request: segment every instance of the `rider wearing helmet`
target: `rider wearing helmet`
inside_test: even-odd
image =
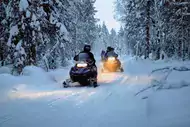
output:
[[[115,53],[114,48],[113,48],[110,46],[108,46],[105,54],[105,58],[109,57],[108,56],[108,54],[114,54],[117,58],[118,55]]]
[[[95,65],[96,61],[93,54],[91,52],[91,46],[87,44],[86,43],[83,49],[84,50],[79,53],[87,53],[92,61],[93,61],[93,64],[91,65],[97,66]],[[77,54],[74,58],[74,60],[78,61],[77,60],[77,56],[78,56]]]
[[[106,53],[107,52],[108,52],[112,50],[113,49],[110,45],[109,47],[108,45]]]

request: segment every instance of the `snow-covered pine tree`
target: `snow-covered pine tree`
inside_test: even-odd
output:
[[[101,51],[106,47],[103,47],[102,41],[103,43],[101,33],[101,26],[102,25],[98,24],[96,26],[96,35],[95,33],[96,37],[95,41],[93,45],[93,50],[92,48],[93,52],[97,55],[100,55]]]
[[[117,38],[117,34],[115,30],[112,28],[110,32],[109,39],[109,45],[116,48],[115,49],[118,53],[120,49],[118,48],[119,46]]]
[[[110,45],[114,47],[117,47],[117,43],[116,45],[117,41],[116,38],[117,40],[116,35],[117,35],[116,31],[112,28],[110,32],[109,39],[110,37]]]
[[[120,27],[120,28],[117,35],[117,40],[119,52],[121,54],[125,54],[125,55],[129,53],[128,43],[126,43],[125,34],[123,27]]]
[[[7,32],[5,27],[4,26],[5,22],[6,24],[6,15],[5,8],[5,4],[6,3],[2,2],[0,4],[0,66],[3,66],[4,64],[5,59],[7,52],[7,47],[5,41],[5,37],[7,36]]]
[[[16,0],[12,1],[2,1],[1,3],[0,9],[4,11],[1,12],[1,19],[0,29],[2,30],[0,36],[1,40],[1,48],[0,52],[1,60],[7,61],[6,64],[14,64],[14,68],[18,71],[20,66],[20,73],[24,66],[34,64],[49,69],[64,65],[66,61],[74,55],[78,51],[81,44],[88,43],[93,44],[96,37],[95,32],[96,34],[96,20],[94,17],[95,13],[94,2],[96,1],[90,0],[79,1],[71,0]],[[81,37],[82,41],[78,41]]]
[[[105,22],[103,22],[101,32],[101,36],[102,40],[101,38],[102,44],[105,48],[106,47],[110,45],[109,34],[109,32],[107,26],[106,27]]]
[[[124,43],[128,43],[128,48],[130,48],[131,54],[135,54],[137,49],[135,47],[137,43],[140,45],[138,51],[140,56],[145,54],[146,52],[146,3],[145,1],[133,0],[134,1],[117,0],[115,4],[116,8],[116,19],[119,20],[123,25],[124,23],[124,28],[126,39],[127,41]]]
[[[118,32],[118,33],[113,29],[112,28],[110,32],[109,32],[105,23],[104,21],[102,24],[103,25],[97,25],[97,32],[96,36],[97,35],[96,39],[95,48],[94,50],[98,52],[97,53],[99,56],[102,50],[106,50],[107,47],[110,46],[114,47],[116,52],[119,54],[128,54],[128,50],[129,51],[127,47],[127,43],[125,43],[126,41],[125,37],[125,33],[123,27],[121,27],[119,31]]]
[[[157,60],[160,58],[161,52],[170,57],[174,57],[179,59],[181,58],[184,60],[188,58],[190,53],[189,38],[189,27],[190,29],[189,22],[190,2],[187,0],[159,0],[149,1],[149,5],[147,0],[133,0],[128,1],[122,0],[117,0],[115,5],[116,11],[116,18],[120,21],[125,25],[124,29],[126,38],[129,45],[128,47],[132,50],[132,54],[135,54],[139,56],[143,55],[147,56],[147,47],[149,47],[149,53],[152,52]]]
[[[62,11],[68,11],[63,9],[67,8],[63,4],[64,1],[60,1],[56,0],[58,1],[44,1],[40,3],[40,7],[41,6],[43,10],[42,11],[45,15],[45,17],[42,22],[44,23],[42,24],[41,25],[41,30],[42,38],[41,42],[38,47],[38,52],[39,50],[38,57],[39,61],[42,60],[41,63],[44,63],[45,66],[48,66],[49,69],[53,69],[65,64],[65,62],[67,55],[65,52],[66,48],[65,50],[66,44],[67,46],[70,41],[69,36],[69,34],[67,30],[63,21],[65,21],[59,17],[63,17],[63,14],[67,13]]]
[[[79,49],[82,49],[84,43],[87,43],[91,45],[95,42],[96,38],[96,23],[97,21],[94,16],[95,16],[96,11],[94,5],[95,1],[93,0],[83,0],[78,4],[77,8],[79,12],[79,14],[77,18],[76,29],[76,42],[77,44]]]
[[[179,1],[172,1],[164,0],[158,1],[160,0],[155,0],[154,3],[154,13],[155,27],[154,31],[155,31],[153,35],[155,39],[157,49],[157,56],[159,56],[159,52],[161,51],[166,53],[166,55],[170,57],[181,58],[185,59],[185,57],[188,58],[189,50],[188,34],[189,24],[189,16],[184,14],[188,14],[190,6],[189,2],[185,0]]]
[[[4,37],[4,41],[3,39],[5,46],[4,44],[4,48],[7,48],[7,54],[5,54],[5,60],[7,64],[12,64],[14,65],[14,69],[19,73],[22,71],[22,67],[26,65],[26,53],[24,48],[26,45],[25,41],[24,43],[23,26],[25,13],[23,13],[27,7],[27,3],[25,6],[22,6],[22,3],[19,1],[3,1],[2,4],[4,6],[5,12],[4,18],[2,22],[1,22],[5,30]],[[8,34],[8,38],[7,36]]]

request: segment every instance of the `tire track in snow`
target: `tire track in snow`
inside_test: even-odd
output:
[[[126,74],[120,73],[100,73],[99,71],[99,75],[101,79],[100,84],[99,82],[100,86],[98,88],[91,90],[88,89],[90,88],[84,88],[83,86],[82,90],[79,90],[79,91],[74,88],[69,88],[72,92],[69,94],[62,96],[61,96],[57,98],[54,95],[53,99],[49,100],[47,105],[51,108],[57,105],[55,104],[58,103],[63,100],[72,100],[76,101],[75,107],[76,105],[77,107],[83,104],[84,103],[89,101],[94,104],[99,103],[99,101],[97,101],[97,98],[100,96],[98,95],[103,95],[105,96],[100,100],[107,101],[113,94],[113,90],[115,91],[114,89],[115,85],[119,85],[123,83],[121,82],[126,82],[127,78],[128,79],[125,75]],[[105,86],[108,85],[110,86],[106,88],[107,87],[100,88],[103,86]],[[94,95],[97,95],[98,97],[91,97]],[[106,91],[107,91],[106,94],[104,94],[105,92]],[[78,88],[76,89],[80,89],[82,88]]]
[[[125,75],[121,73],[107,73],[106,72],[105,83],[103,78],[101,79],[103,82],[96,90],[95,88],[96,92],[96,95],[91,102],[92,103],[95,105],[99,103],[105,102],[108,101],[111,96],[113,96],[113,94],[116,94],[117,96],[117,90],[115,90],[118,86],[119,85],[120,85],[122,81],[125,77]],[[114,81],[112,77],[116,77],[114,79]],[[107,80],[109,79],[110,81]],[[102,96],[104,97],[99,97]],[[103,99],[100,99],[101,98]]]
[[[50,102],[48,104],[48,106],[52,108],[57,101],[61,99],[62,98],[57,98],[50,100]]]
[[[0,126],[1,126],[5,123],[11,120],[13,117],[12,115],[3,115],[5,116],[1,116],[0,119]]]
[[[105,102],[109,97],[111,97],[113,93],[110,91],[104,99]]]
[[[47,103],[47,105],[51,108],[52,108],[61,102],[66,100],[71,101],[77,102],[75,104],[75,106],[78,106],[82,104],[87,101],[90,97],[94,95],[97,92],[93,89],[94,90],[89,90],[89,88],[81,88],[83,89],[77,88],[81,90],[78,90],[71,88],[68,90],[72,92],[71,93],[66,95],[56,96],[58,95],[51,96],[54,98],[50,100]]]

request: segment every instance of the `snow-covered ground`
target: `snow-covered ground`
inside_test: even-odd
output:
[[[39,68],[35,67],[27,67],[25,68],[22,76],[16,77],[9,74],[10,70],[6,68],[0,68],[0,127],[189,127],[190,125],[190,70],[188,71],[190,67],[190,62],[168,61],[158,61],[154,62],[150,60],[137,60],[131,57],[126,56],[121,58],[124,65],[125,73],[99,73],[98,79],[100,86],[96,88],[84,87],[70,88],[62,89],[62,81],[67,78],[70,67],[60,69],[49,72],[46,72]]]

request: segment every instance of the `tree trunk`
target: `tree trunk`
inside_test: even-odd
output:
[[[147,4],[147,17],[146,21],[147,19],[146,28],[146,48],[145,55],[145,59],[148,58],[149,58],[150,48],[150,1],[148,1]]]

